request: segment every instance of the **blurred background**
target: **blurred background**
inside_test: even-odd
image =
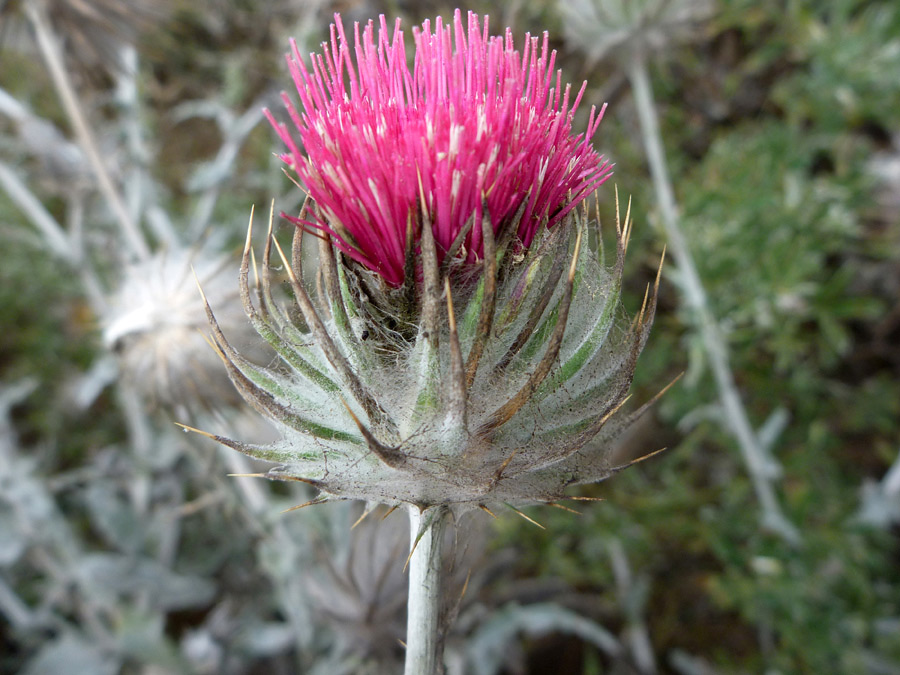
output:
[[[664,447],[668,451],[579,495],[606,500],[579,503],[580,516],[558,509],[525,509],[545,530],[515,516],[474,518],[452,564],[455,588],[472,572],[447,644],[448,672],[484,674],[900,673],[900,8],[894,0],[516,0],[461,8],[490,14],[493,33],[511,25],[517,38],[549,31],[567,82],[589,81],[575,129],[583,129],[590,105],[610,104],[594,144],[613,161],[619,194],[632,196],[636,224],[626,268],[625,307],[636,312],[665,244],[668,251],[655,327],[636,374],[633,401],[645,402],[681,372],[685,374],[616,450],[627,459]],[[195,270],[226,333],[240,349],[257,350],[237,298],[238,260],[250,207],[295,210],[302,195],[281,173],[278,141],[260,113],[291,85],[282,56],[292,35],[307,53],[325,39],[335,10],[348,21],[401,16],[406,28],[455,8],[442,2],[290,0],[4,0],[0,10],[0,672],[29,674],[398,673],[404,635],[406,520],[378,511],[352,530],[362,505],[333,505],[280,514],[312,497],[299,488],[231,475],[261,470],[237,453],[179,429],[175,421],[237,438],[263,438],[273,433],[238,400],[203,335],[205,319],[191,268]],[[600,212],[613,224],[613,187],[600,188]]]

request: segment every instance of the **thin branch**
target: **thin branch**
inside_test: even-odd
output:
[[[667,167],[650,83],[645,62],[640,56],[636,56],[629,67],[628,74],[633,90],[647,156],[669,246],[680,274],[680,283],[686,303],[695,316],[717,386],[728,425],[740,448],[756,494],[763,510],[762,525],[775,532],[791,543],[800,543],[799,532],[782,513],[771,480],[770,463],[750,423],[732,373],[726,344],[708,303],[705,291],[687,242],[680,227],[678,211]]]
[[[39,47],[64,108],[74,128],[76,136],[97,178],[100,189],[119,222],[127,243],[136,258],[147,258],[150,254],[150,249],[140,229],[129,213],[119,192],[113,182],[105,163],[98,145],[65,66],[59,40],[55,33],[47,15],[44,3],[39,1],[26,2],[23,8],[34,29]]]

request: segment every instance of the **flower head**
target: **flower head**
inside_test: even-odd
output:
[[[400,30],[389,40],[383,19],[377,47],[370,25],[356,41],[355,66],[339,20],[324,57],[315,57],[311,75],[295,55],[289,61],[304,100],[304,116],[290,108],[307,154],[302,154],[285,127],[278,127],[290,150],[286,157],[312,196],[297,219],[292,252],[287,256],[273,236],[272,214],[256,290],[250,284],[252,226],[245,247],[241,276],[243,307],[257,330],[281,356],[283,368],[262,368],[251,363],[230,345],[207,304],[214,342],[232,379],[246,400],[278,425],[283,439],[267,446],[213,437],[242,452],[281,464],[267,475],[310,483],[322,492],[317,501],[352,498],[398,505],[463,509],[497,503],[553,502],[571,485],[601,480],[622,467],[609,466],[606,442],[634,417],[614,417],[626,398],[637,358],[646,340],[655,308],[655,292],[630,323],[618,306],[629,219],[618,219],[613,266],[605,266],[600,235],[591,231],[583,198],[608,176],[608,167],[588,143],[599,118],[592,114],[586,137],[571,137],[569,98],[552,75],[553,56],[531,39],[519,55],[510,36],[490,38],[486,27],[472,14],[465,32],[458,12],[453,29],[416,32],[415,70],[408,72]],[[302,319],[283,309],[272,294],[270,259],[277,250]],[[319,275],[308,288],[301,265],[304,228],[319,230]],[[477,271],[469,275],[454,273],[461,266]]]
[[[343,252],[396,287],[404,281],[408,231],[417,242],[421,236],[422,210],[429,213],[440,263],[447,254],[474,264],[485,255],[481,230],[471,224],[481,220],[483,203],[487,203],[496,237],[510,227],[527,248],[543,225],[552,228],[609,176],[610,165],[597,155],[590,142],[603,116],[592,109],[586,134],[572,135],[571,123],[586,86],[574,94],[554,70],[555,52],[550,52],[546,32],[541,40],[527,35],[520,53],[508,28],[504,36],[489,36],[488,21],[470,12],[466,24],[457,9],[451,28],[437,18],[433,32],[429,21],[413,31],[415,53],[410,70],[399,18],[391,34],[382,15],[377,35],[372,21],[361,32],[356,25],[352,48],[338,14],[321,55],[311,55],[309,69],[294,42],[287,60],[303,107],[300,113],[285,93],[284,97],[295,131],[269,117],[289,150],[282,156],[319,208],[306,219],[291,219],[299,225],[329,232]]]

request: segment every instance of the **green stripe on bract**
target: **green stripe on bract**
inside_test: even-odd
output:
[[[433,347],[430,338],[421,338],[420,354],[416,358],[419,370],[419,386],[411,419],[414,423],[420,421],[434,413],[440,407],[440,367],[438,351]]]
[[[458,324],[458,333],[461,344],[465,344],[475,337],[474,333],[477,326],[482,304],[484,298],[485,278],[482,274],[474,294],[467,304],[462,320]]]
[[[359,318],[360,314],[359,310],[350,291],[345,268],[342,264],[338,264],[337,267],[340,289],[343,303],[350,318]]]
[[[502,311],[495,321],[495,331],[501,333],[507,329],[515,320],[522,305],[529,296],[535,281],[540,271],[540,260],[536,259],[527,266],[516,283],[516,287],[521,284],[520,288],[513,288],[513,292],[507,300]]]
[[[589,362],[605,342],[614,319],[614,311],[618,302],[620,286],[618,280],[607,298],[600,316],[591,332],[581,345],[569,359],[565,361],[539,389],[539,397],[549,394],[552,389],[567,381],[581,370],[584,365]]]
[[[535,360],[537,352],[547,341],[557,324],[560,304],[558,302],[557,305],[551,309],[547,317],[539,325],[518,355],[513,358],[513,362],[530,363]]]
[[[292,390],[291,383],[281,383],[276,374],[264,368],[256,366],[242,358],[240,362],[232,361],[236,368],[253,383],[274,397],[285,401],[288,407],[294,408],[297,404],[306,407],[312,407],[314,403],[295,394]],[[290,426],[299,430],[306,431],[320,438],[358,443],[363,443],[361,438],[350,433],[338,430],[309,419],[298,411],[280,421],[287,423],[287,419],[291,420]]]
[[[558,302],[549,313],[546,319],[541,322],[531,338],[526,343],[518,356],[513,359],[514,361],[518,360],[525,363],[529,363],[535,359],[538,349],[544,345],[552,333],[557,323],[558,319],[560,303]],[[574,295],[582,276],[577,270],[573,282],[573,289],[572,294]]]
[[[369,352],[357,337],[353,331],[350,319],[359,318],[360,314],[350,292],[345,270],[343,264],[336,264],[340,298],[331,299],[332,315],[335,319],[336,332],[345,354],[351,362],[357,374],[361,376],[370,387],[373,383],[370,376],[373,368]]]
[[[364,446],[365,444],[362,438],[349,433],[333,429],[317,423],[308,420],[298,415],[289,415],[283,420],[279,420],[283,423],[298,431],[305,432],[322,439],[340,441],[351,443],[360,446]]]
[[[310,382],[316,385],[325,391],[332,394],[340,392],[340,387],[301,356],[298,350],[280,335],[270,326],[262,322],[253,322],[258,334],[269,343],[280,357],[300,375]]]
[[[295,410],[294,406],[290,403],[292,397],[285,394],[285,389],[276,381],[261,369],[240,358],[240,365],[234,360],[227,361],[226,365],[234,383],[248,401],[254,403],[246,397],[252,397],[256,404],[262,408],[262,412],[278,422],[304,433],[308,433],[318,438],[330,440],[339,440],[362,444],[362,439],[346,432],[335,429],[309,419]],[[233,370],[252,385],[258,388],[258,393],[231,374]],[[288,403],[278,401],[279,396]]]

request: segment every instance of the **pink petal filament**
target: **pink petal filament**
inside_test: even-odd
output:
[[[308,68],[294,42],[286,59],[302,105],[300,111],[284,96],[293,131],[266,113],[288,150],[282,157],[318,206],[306,221],[290,218],[299,226],[329,232],[346,255],[380,274],[393,287],[403,283],[407,222],[412,217],[415,241],[419,240],[423,197],[441,258],[474,214],[480,219],[484,198],[497,236],[507,227],[522,204],[527,204],[516,235],[527,247],[542,227],[552,227],[610,176],[611,166],[590,145],[604,111],[592,111],[586,134],[572,135],[571,122],[586,88],[582,86],[573,98],[568,85],[563,88],[546,32],[541,40],[527,35],[521,54],[515,49],[510,29],[502,36],[489,36],[487,19],[470,12],[466,26],[458,9],[451,26],[444,26],[440,18],[413,29],[415,49],[412,71],[408,65],[403,32],[398,19],[391,35],[384,17],[380,17],[377,35],[372,20],[362,30],[355,24],[352,48],[337,13],[329,42],[322,45],[322,55],[311,54]],[[471,228],[458,255],[473,264],[482,258],[483,246],[480,227]]]

